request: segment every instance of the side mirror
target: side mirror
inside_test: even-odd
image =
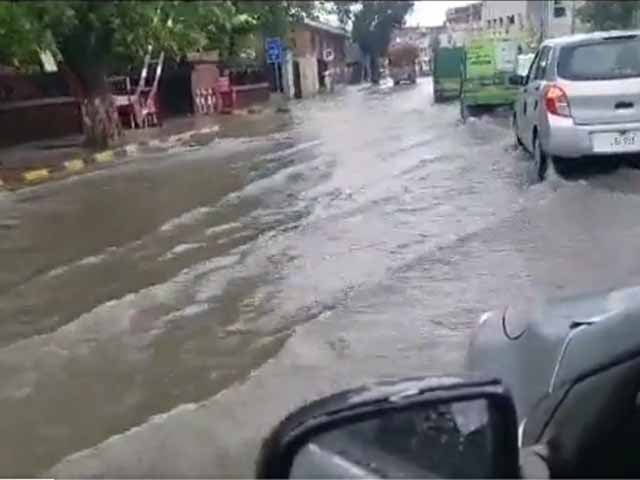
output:
[[[525,85],[526,77],[523,76],[518,74],[509,75],[508,82],[510,85],[521,86]]]
[[[432,377],[380,383],[339,393],[314,402],[292,413],[279,424],[263,444],[258,460],[256,478],[386,478],[393,477],[416,478],[431,477],[444,478],[519,477],[519,466],[516,413],[511,397],[499,381],[451,377]]]

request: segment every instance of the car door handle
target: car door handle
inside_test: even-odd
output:
[[[617,102],[614,106],[615,109],[631,109],[634,107],[634,103],[633,102],[619,101],[621,102]]]

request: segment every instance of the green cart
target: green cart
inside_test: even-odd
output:
[[[493,108],[501,106],[511,106],[517,97],[518,87],[509,85],[508,78],[516,71],[517,57],[521,50],[517,40],[494,39],[476,39],[466,48],[464,60],[460,93],[460,113],[462,121],[475,114],[479,108]]]
[[[462,68],[464,57],[464,49],[460,47],[441,47],[436,49],[434,55],[432,68],[433,84],[433,93],[435,102],[441,102],[458,98],[460,93]]]

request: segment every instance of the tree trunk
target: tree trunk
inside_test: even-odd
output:
[[[379,84],[380,82],[380,77],[379,64],[377,55],[371,55],[370,59],[371,67],[370,69],[371,81],[374,84]]]
[[[83,126],[85,135],[85,145],[90,148],[103,149],[107,148],[122,135],[122,130],[113,98],[109,92],[102,91],[89,93],[87,99],[83,102],[82,109]]]
[[[122,129],[115,104],[107,83],[104,69],[88,68],[78,68],[75,73],[78,77],[83,87],[83,97],[81,105],[83,125],[85,137],[85,146],[97,149],[105,149],[122,135]]]

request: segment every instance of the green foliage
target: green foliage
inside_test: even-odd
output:
[[[640,3],[635,0],[589,0],[577,10],[578,19],[587,24],[594,30],[630,29],[636,26]]]
[[[336,15],[340,24],[344,27],[348,26],[352,22],[354,15],[354,7],[360,2],[349,0],[338,0],[331,2],[332,4],[329,9],[330,13]]]
[[[18,65],[38,62],[38,49],[46,48],[63,57],[72,69],[117,68],[133,64],[143,58],[150,44],[156,52],[162,49],[167,55],[176,57],[188,52],[218,49],[223,56],[234,56],[243,45],[242,37],[260,32],[269,35],[285,35],[290,19],[315,18],[317,2],[287,1],[260,2],[254,1],[166,1],[106,2],[69,0],[52,2],[45,1],[19,2],[0,1],[0,62]]]
[[[353,17],[352,35],[353,39],[360,47],[363,53],[376,57],[380,57],[385,55],[390,42],[391,36],[393,29],[403,25],[405,17],[413,7],[413,2],[407,1],[400,2],[396,1],[362,1],[360,9],[356,11]]]
[[[16,3],[2,1],[0,5],[0,63],[20,68],[31,65],[39,64],[38,48],[33,47],[37,45],[42,47],[53,47],[53,40],[51,36],[43,33],[39,28],[37,20],[28,15],[24,15],[25,6],[17,7]]]

